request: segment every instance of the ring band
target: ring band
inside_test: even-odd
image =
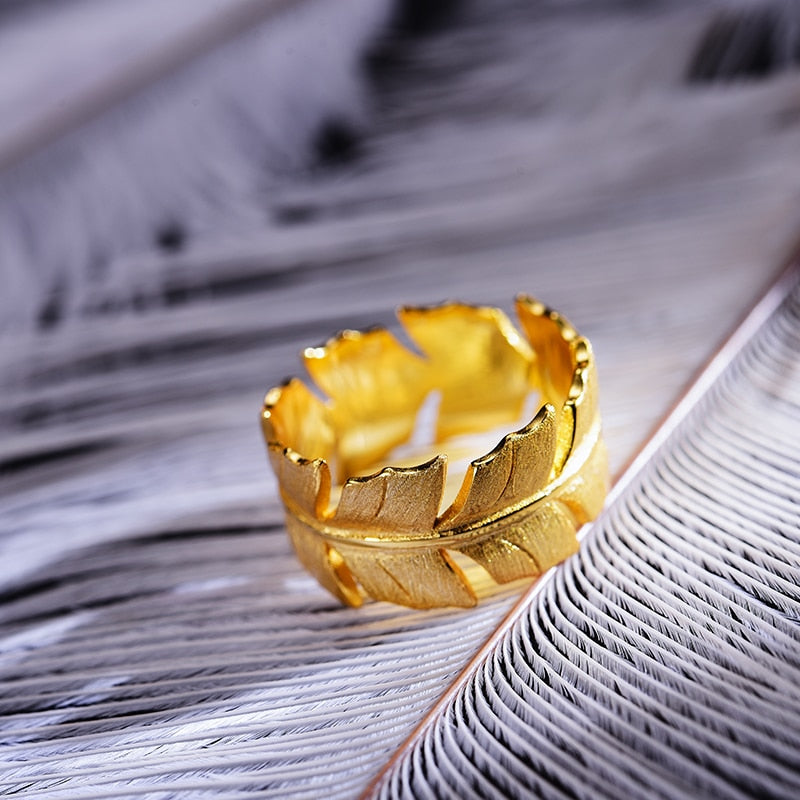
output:
[[[324,402],[296,377],[267,392],[261,417],[264,436],[286,510],[287,529],[301,563],[340,601],[358,607],[366,596],[419,608],[475,605],[476,595],[454,555],[460,553],[484,567],[497,583],[540,574],[578,550],[577,529],[600,512],[608,488],[607,461],[600,428],[595,367],[590,344],[561,315],[528,296],[517,297],[516,308],[524,337],[501,310],[458,303],[399,309],[399,320],[423,356],[409,350],[384,328],[342,332],[322,346],[303,351],[308,372],[330,401]],[[527,425],[503,438],[490,452],[472,461],[453,502],[440,513],[447,472],[447,456],[440,453],[421,465],[376,467],[413,435],[419,410],[432,391],[440,395],[435,439],[439,445],[463,434],[489,430],[518,419],[532,391],[538,391],[541,408]],[[332,466],[341,490],[332,489]]]

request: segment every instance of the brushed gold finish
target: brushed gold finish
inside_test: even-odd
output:
[[[608,487],[606,452],[601,436],[595,369],[591,346],[561,315],[526,295],[515,301],[524,337],[501,310],[458,303],[399,309],[399,320],[424,356],[409,351],[388,330],[344,331],[321,347],[307,348],[303,355],[310,375],[331,400],[324,402],[297,378],[267,392],[260,421],[287,514],[287,529],[300,561],[323,586],[345,603],[356,606],[367,596],[419,608],[475,605],[477,596],[452,554],[458,551],[479,564],[499,583],[539,575],[577,550],[577,529],[600,512]],[[444,453],[413,467],[386,466],[363,477],[360,473],[377,467],[412,436],[423,401],[434,390],[441,395],[435,432],[437,445],[457,435],[485,431],[519,418],[528,395],[537,391],[543,404],[530,423],[503,438],[491,451],[471,462],[454,502],[441,510],[448,460]],[[331,467],[341,488],[332,487]]]

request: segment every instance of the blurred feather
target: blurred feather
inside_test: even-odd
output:
[[[211,0],[196,4],[175,0],[167,4],[109,4],[100,11],[97,3],[70,3],[54,12],[39,7],[8,21],[0,31],[0,71],[15,80],[0,84],[0,108],[6,118],[0,151],[0,257],[5,288],[0,300],[2,328],[38,322],[42,327],[88,310],[95,285],[110,286],[122,301],[129,300],[131,276],[116,273],[119,254],[156,248],[171,253],[195,235],[224,236],[265,225],[264,200],[286,176],[312,168],[316,159],[340,159],[353,133],[363,127],[368,109],[361,60],[387,20],[389,0],[349,0],[339,3],[241,0],[229,7]],[[225,18],[238,8],[248,26],[233,39]],[[162,81],[146,83],[150,61],[164,59]],[[93,112],[86,118],[53,115],[64,105]],[[210,52],[191,58],[196,38]],[[172,51],[186,50],[186,63],[176,63]],[[123,60],[121,76],[105,70]],[[41,139],[41,146],[30,153],[29,140]],[[50,60],[39,60],[41,52],[50,52]]]
[[[391,324],[393,307],[452,298],[500,306],[518,291],[534,293],[565,313],[594,344],[610,463],[619,469],[790,249],[800,223],[800,82],[792,67],[751,80],[686,83],[688,68],[726,2],[524,1],[458,2],[439,20],[426,17],[425,2],[390,8],[382,2],[201,3],[190,0],[5,3],[0,20],[0,128],[5,142],[0,180],[0,663],[0,791],[34,795],[354,797],[398,747],[516,601],[519,584],[497,593],[486,578],[475,610],[419,612],[373,603],[346,610],[315,584],[293,557],[256,422],[264,391],[294,371],[299,350],[347,327]],[[794,507],[751,484],[762,529],[794,524]],[[796,459],[796,430],[783,422],[767,437],[780,468]],[[787,582],[764,571],[758,564],[768,599],[780,603]],[[556,680],[567,662],[535,661],[542,675]],[[741,624],[760,637],[756,616]],[[776,386],[758,367],[758,385]]]
[[[690,83],[705,83],[717,81],[748,80],[764,79],[797,66],[800,61],[800,5],[793,0],[778,0],[774,2],[744,4],[730,8],[722,8],[713,18],[702,35],[689,65],[687,78]]]

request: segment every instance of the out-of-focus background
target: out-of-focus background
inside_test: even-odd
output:
[[[800,219],[800,7],[794,2],[520,0],[424,2],[393,0],[69,0],[59,3],[0,1],[0,743],[0,790],[74,797],[244,795],[353,797],[366,786],[507,612],[523,586],[488,591],[477,611],[418,612],[375,603],[344,610],[304,573],[291,552],[256,421],[264,390],[299,370],[298,352],[341,328],[393,323],[394,306],[453,298],[510,308],[515,292],[533,293],[565,313],[594,343],[601,381],[601,404],[613,470],[620,470],[694,373],[774,275],[793,247]]]

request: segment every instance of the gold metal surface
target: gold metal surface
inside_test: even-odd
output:
[[[345,603],[358,606],[365,596],[420,608],[475,605],[476,595],[452,554],[461,553],[483,566],[498,583],[540,574],[578,549],[577,530],[599,512],[608,489],[606,454],[601,436],[594,362],[590,344],[561,316],[530,297],[519,296],[516,305],[524,337],[501,310],[455,303],[399,310],[399,319],[424,356],[409,351],[388,330],[344,331],[321,347],[305,349],[304,357],[310,375],[331,400],[324,402],[297,378],[267,392],[261,417],[263,432],[287,513],[287,528],[300,561],[324,587]],[[528,424],[503,438],[491,451],[471,462],[453,503],[441,510],[447,475],[447,455],[440,453],[421,465],[379,467],[394,449],[409,442],[425,399],[434,391],[440,395],[435,438],[438,447],[463,434],[486,431],[518,419],[531,392],[538,392],[543,405]],[[331,468],[339,482],[333,487]]]

